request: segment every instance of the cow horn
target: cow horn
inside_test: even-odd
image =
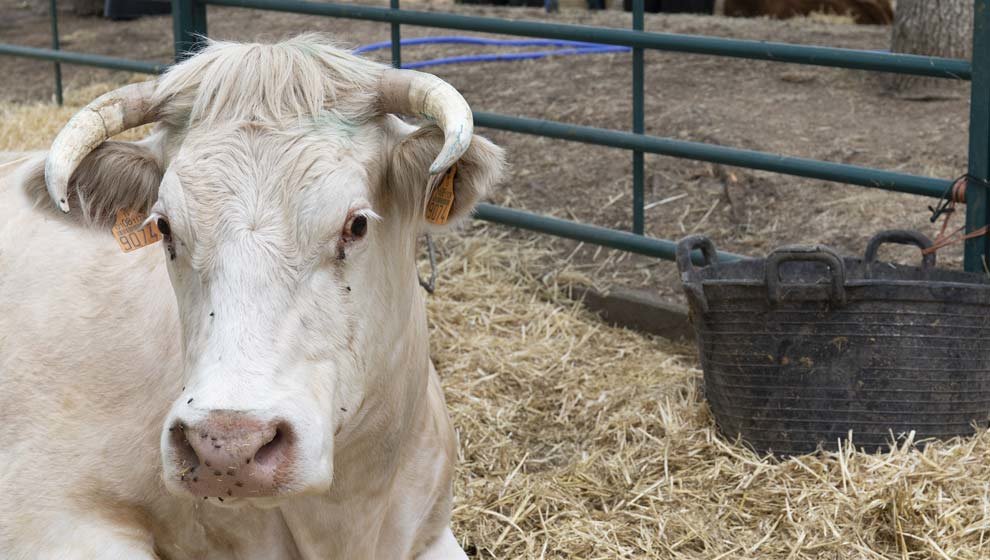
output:
[[[84,158],[110,137],[127,130],[155,120],[156,116],[152,108],[152,97],[155,87],[153,80],[122,87],[101,96],[76,113],[62,129],[51,146],[45,165],[45,176],[47,189],[53,201],[64,212],[69,212],[68,197],[68,187],[71,176]]]
[[[434,177],[447,171],[466,151],[470,145],[473,133],[473,118],[471,109],[465,100],[453,86],[433,75],[410,70],[388,69],[382,74],[381,101],[384,112],[419,116],[435,122],[444,132],[444,144],[440,153],[431,165],[429,172]]]

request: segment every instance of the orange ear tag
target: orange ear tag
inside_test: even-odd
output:
[[[141,227],[148,216],[138,211],[121,209],[117,212],[115,224],[112,228],[112,232],[122,251],[126,253],[159,242],[162,238],[156,222],[152,221]]]
[[[434,224],[441,225],[446,224],[454,201],[454,181],[456,170],[456,164],[449,169],[436,187],[432,190],[429,200],[427,204],[425,218],[430,222]]]

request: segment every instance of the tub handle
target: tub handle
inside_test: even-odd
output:
[[[703,257],[702,266],[708,266],[717,264],[718,260],[717,252],[713,243],[709,238],[701,235],[691,235],[681,240],[676,247],[676,261],[679,269],[682,274],[689,273],[697,274],[692,259],[693,250],[700,249]]]
[[[703,288],[698,270],[693,263],[692,254],[697,249],[701,250],[703,266],[715,266],[718,262],[718,257],[716,249],[712,241],[703,235],[691,235],[681,240],[676,247],[676,260],[681,276],[682,284],[689,298],[693,299],[703,313],[708,311],[708,303]]]
[[[777,305],[782,301],[782,290],[783,284],[779,272],[780,265],[786,262],[802,261],[823,263],[828,266],[831,282],[830,301],[834,306],[841,307],[846,304],[845,281],[845,267],[842,258],[831,249],[820,245],[814,246],[793,246],[781,248],[775,251],[767,258],[765,266],[765,277],[768,293],[768,299],[772,304]]]
[[[906,245],[914,245],[923,251],[933,246],[931,239],[919,232],[908,230],[886,230],[878,233],[869,240],[865,253],[864,259],[868,276],[875,262],[879,248],[886,243],[892,243]],[[921,268],[925,270],[934,269],[936,265],[936,256],[934,252],[928,254],[922,253],[922,261]]]

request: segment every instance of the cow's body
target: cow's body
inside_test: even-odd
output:
[[[808,15],[817,12],[851,16],[858,24],[890,24],[893,20],[893,9],[890,0],[720,0],[716,5],[716,14],[740,17],[754,17],[765,16],[782,19]]]
[[[423,472],[435,477],[413,491],[381,492],[389,486],[386,472],[372,478],[364,461],[356,461],[353,474],[338,470],[335,483],[348,490],[366,487],[341,498],[307,498],[282,509],[228,508],[215,501],[194,501],[170,496],[163,489],[158,435],[173,399],[182,390],[179,324],[162,251],[151,249],[123,254],[108,233],[84,230],[33,206],[15,180],[17,172],[11,165],[0,179],[0,333],[4,333],[0,347],[0,436],[6,442],[0,474],[0,558],[39,558],[37,550],[65,553],[67,558],[151,558],[156,548],[168,559],[382,558],[411,549],[419,526],[389,517],[390,499],[427,503],[448,499],[452,437],[436,373],[432,372],[415,434],[421,439],[403,441],[409,451],[394,465],[378,465],[384,471],[401,466],[399,476],[416,481]],[[355,550],[354,535],[365,548]],[[352,435],[381,437],[381,433]],[[367,446],[354,451],[368,454]]]
[[[212,475],[203,465],[177,470],[171,448],[177,425],[218,409],[251,411],[251,394],[227,394],[209,383],[224,375],[245,375],[261,358],[238,363],[235,373],[214,367],[206,377],[190,371],[191,347],[199,344],[186,325],[169,274],[169,254],[158,245],[124,254],[105,228],[93,228],[55,214],[48,205],[40,178],[43,155],[0,167],[0,438],[0,559],[55,558],[185,559],[374,558],[463,558],[449,528],[454,441],[436,371],[430,364],[424,303],[414,275],[415,244],[388,203],[373,198],[373,208],[394,226],[377,228],[363,258],[388,257],[380,276],[354,288],[375,291],[372,301],[396,312],[344,337],[326,333],[329,346],[339,338],[342,348],[361,348],[361,337],[372,337],[359,359],[371,386],[359,389],[338,380],[334,394],[321,397],[328,417],[291,417],[293,445],[332,438],[332,482],[318,471],[313,483],[259,490],[258,497],[222,498],[245,488],[229,471],[227,494],[192,483],[193,472],[205,478]],[[368,134],[375,138],[394,133],[409,135],[416,130],[387,115],[375,118]],[[242,206],[217,206],[217,224]],[[242,345],[226,356],[231,363],[255,349]],[[330,262],[326,269],[341,278],[344,264]],[[470,171],[472,151],[460,163]],[[312,465],[290,465],[295,473]],[[290,328],[279,322],[272,333]],[[243,382],[233,376],[224,385]],[[304,328],[320,329],[311,321]]]

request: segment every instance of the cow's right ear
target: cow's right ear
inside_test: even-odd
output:
[[[427,201],[430,183],[429,168],[444,145],[444,135],[441,129],[432,124],[417,128],[403,123],[391,115],[393,140],[387,179],[390,194],[404,216],[414,221],[420,229],[436,231],[455,226],[467,218],[475,207],[503,177],[506,165],[504,151],[484,137],[473,135],[470,145],[457,162],[455,173],[451,176],[453,197],[448,203],[444,218],[433,222],[426,219]]]
[[[49,209],[59,216],[95,227],[108,227],[113,224],[118,210],[125,209],[147,213],[156,201],[165,166],[160,135],[154,134],[139,142],[106,141],[87,155],[73,173],[69,185],[68,197],[72,212],[64,214],[54,206],[46,188],[43,162],[30,172],[25,183],[29,193],[39,207]]]

